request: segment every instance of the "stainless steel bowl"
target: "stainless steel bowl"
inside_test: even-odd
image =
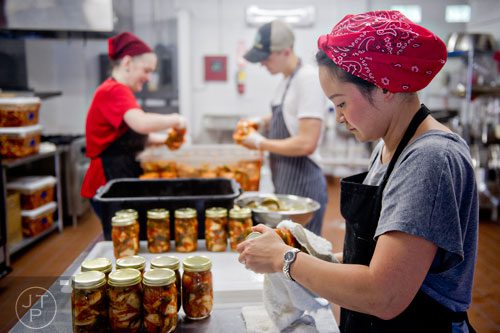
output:
[[[235,205],[242,207],[251,207],[253,218],[255,222],[265,224],[271,227],[276,227],[278,223],[285,219],[289,219],[299,224],[304,225],[310,222],[315,212],[320,208],[320,204],[316,201],[310,198],[291,195],[269,194],[255,194],[244,194],[235,200]],[[278,199],[280,206],[279,210],[275,211],[268,210],[258,205],[263,201],[270,199]],[[251,206],[257,205],[257,207],[253,207]]]

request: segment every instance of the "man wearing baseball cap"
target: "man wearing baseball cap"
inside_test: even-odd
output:
[[[269,151],[273,183],[277,194],[290,194],[312,198],[320,203],[321,207],[306,227],[313,232],[320,235],[325,209],[328,198],[325,178],[321,169],[317,163],[319,157],[317,149],[323,130],[323,123],[327,108],[327,104],[318,79],[317,69],[311,65],[302,63],[300,58],[294,53],[294,33],[287,24],[279,20],[275,20],[261,26],[257,32],[253,46],[244,56],[247,61],[261,64],[273,75],[282,74],[283,78],[276,90],[271,105],[273,114],[258,121],[260,129],[267,129],[267,138],[257,131],[251,132],[241,143],[248,148]]]

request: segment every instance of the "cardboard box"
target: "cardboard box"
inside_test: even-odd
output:
[[[7,198],[7,204],[6,208],[7,212],[7,243],[10,245],[14,244],[22,240],[23,237],[22,232],[22,225],[20,197],[20,193],[16,192],[8,193]]]

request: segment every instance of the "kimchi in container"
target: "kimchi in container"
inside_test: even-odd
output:
[[[151,209],[147,211],[147,232],[148,248],[149,252],[153,253],[157,253],[168,252],[170,249],[170,215],[168,210],[164,209]]]
[[[178,258],[171,256],[159,256],[152,259],[151,258],[150,267],[152,269],[166,268],[174,271],[176,279],[175,281],[177,290],[177,310],[179,310],[182,302],[181,297],[181,277],[179,269],[180,265],[180,262]]]
[[[41,104],[40,98],[36,97],[13,97],[11,98],[0,98],[0,127],[16,127],[29,126],[38,124],[39,116],[39,111]]]
[[[0,155],[7,158],[14,158],[23,157],[38,153],[40,145],[42,126],[40,125],[32,125],[34,126],[18,127],[0,127]]]
[[[49,203],[35,209],[31,210],[21,210],[22,224],[22,231],[24,236],[28,237],[32,237],[37,235],[53,226],[54,220],[54,211],[56,210],[57,206],[55,202],[49,202]]]
[[[176,250],[179,252],[192,252],[197,250],[197,246],[198,224],[196,210],[191,208],[183,208],[175,210],[175,240]]]
[[[108,322],[108,307],[106,293],[106,278],[104,273],[96,271],[90,271],[77,274],[72,278],[72,293],[71,297],[72,311],[72,322],[73,332],[107,332]]]
[[[237,245],[243,241],[244,241],[246,236],[252,232],[252,226],[253,224],[251,214],[251,209],[244,207],[246,208],[234,208],[230,210],[229,215],[229,229],[230,245],[232,250],[236,250]]]
[[[134,333],[139,331],[141,327],[142,315],[142,288],[141,283],[142,279],[140,271],[130,268],[117,270],[109,274],[108,281],[109,320],[109,327],[112,332]]]
[[[209,316],[212,310],[213,304],[213,285],[211,269],[211,261],[209,258],[202,256],[191,256],[183,260],[182,293],[182,306],[187,318],[195,320],[203,319]]]
[[[132,215],[125,215],[121,216],[114,216],[112,219],[112,239],[115,258],[121,258],[138,254],[139,250],[139,231],[136,225],[136,221]]]
[[[136,231],[139,236],[140,234],[140,229],[139,216],[138,212],[134,209],[123,209],[116,212],[115,211],[115,216],[128,216],[126,215],[132,216],[135,221],[135,226],[133,226],[137,229]],[[140,238],[138,236],[137,241],[137,246],[139,249],[139,242]]]
[[[143,279],[143,298],[144,320],[144,327],[146,332],[156,333],[157,332],[171,332],[175,330],[177,325],[178,308],[177,303],[177,288],[175,282],[176,278],[173,270],[160,268],[162,269],[153,269],[145,273]]]
[[[219,207],[215,207],[205,210],[205,234],[206,246],[208,251],[221,252],[226,250],[227,246],[227,209]]]
[[[21,196],[21,209],[26,210],[35,209],[54,200],[54,191],[56,182],[56,178],[52,176],[27,176],[12,180],[11,182],[7,183],[7,190],[14,190],[20,192]]]

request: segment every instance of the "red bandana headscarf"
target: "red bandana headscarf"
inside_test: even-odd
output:
[[[426,87],[443,66],[447,58],[447,52],[446,47],[442,40],[428,30],[412,22],[398,11],[376,11],[355,15],[347,15],[338,24],[334,26],[330,34],[320,36],[318,40],[318,48],[324,51],[333,62],[349,73],[370,82],[383,89],[393,92],[416,92]]]
[[[119,34],[108,39],[108,52],[109,58],[113,60],[117,60],[122,58],[127,55],[132,57],[146,53],[153,52],[151,48],[135,35],[129,32],[124,32]]]

